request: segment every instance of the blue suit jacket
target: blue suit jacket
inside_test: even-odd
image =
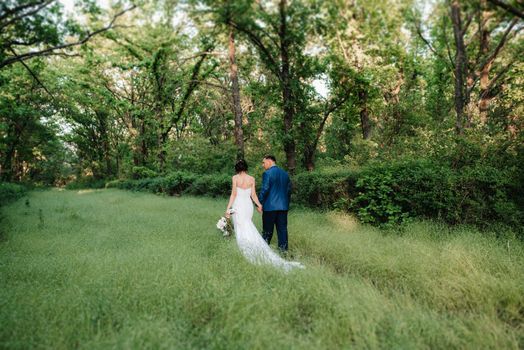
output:
[[[289,210],[289,206],[291,193],[291,182],[289,176],[286,171],[276,166],[273,166],[263,173],[262,185],[258,197],[265,211]]]

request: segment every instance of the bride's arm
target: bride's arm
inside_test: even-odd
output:
[[[228,211],[231,207],[236,197],[237,193],[236,184],[236,179],[234,175],[232,178],[232,188],[229,202],[226,209],[226,217],[229,217],[230,215],[228,212]]]
[[[257,207],[262,208],[262,204],[260,202],[256,193],[255,185],[255,181],[253,178],[253,182],[251,188],[251,197],[257,206]]]

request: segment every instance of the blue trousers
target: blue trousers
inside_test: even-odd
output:
[[[287,220],[288,210],[283,210],[281,211],[263,211],[262,217],[263,221],[263,238],[269,245],[273,235],[275,225],[276,225],[278,240],[278,246],[281,251],[288,251],[288,239]]]

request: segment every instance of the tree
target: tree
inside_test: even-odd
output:
[[[1,70],[0,79],[4,84],[0,97],[0,176],[3,181],[20,181],[36,179],[35,177],[45,178],[52,183],[55,178],[54,174],[41,174],[42,164],[47,159],[53,158],[53,154],[61,152],[62,145],[58,142],[57,129],[53,116],[56,111],[53,101],[27,71],[23,66],[14,66],[7,69]],[[43,68],[41,62],[34,62],[30,70],[39,73]],[[35,171],[38,167],[40,171]]]
[[[112,18],[108,24],[97,29],[82,28],[79,24],[71,20],[63,21],[60,4],[55,0],[9,0],[0,3],[0,69],[17,62],[22,62],[35,57],[44,57],[56,55],[66,57],[76,54],[66,50],[85,43],[95,36],[121,25],[114,24],[117,19],[137,6],[132,5],[126,9],[117,12]],[[87,14],[94,15],[100,15],[100,9],[87,1],[83,4],[87,7]],[[73,41],[65,41],[68,36],[76,37]],[[26,52],[17,52],[21,48]],[[35,50],[27,50],[32,48],[38,48]]]
[[[455,0],[448,3],[453,35],[453,39],[449,39],[444,35],[445,46],[441,49],[437,47],[422,35],[422,31],[419,26],[418,33],[437,58],[447,63],[453,73],[454,91],[454,105],[456,117],[455,129],[457,134],[462,134],[465,129],[475,124],[484,125],[487,121],[491,100],[498,95],[508,73],[522,54],[522,50],[513,48],[508,49],[509,43],[517,38],[519,33],[524,27],[519,24],[519,19],[510,12],[505,11],[500,8],[489,5],[487,0],[483,0],[479,3]],[[443,19],[442,24],[444,33],[449,22]],[[478,113],[474,111],[472,104],[476,105]],[[474,123],[475,115],[478,115],[478,122]],[[454,53],[449,41],[453,41]]]

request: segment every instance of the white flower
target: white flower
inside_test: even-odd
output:
[[[227,222],[225,217],[222,217],[217,223],[216,227],[220,230],[223,231],[227,224]]]
[[[224,217],[221,217],[218,221],[216,225],[217,228],[222,232],[224,237],[226,236],[230,236],[232,233],[232,227],[230,221]]]

